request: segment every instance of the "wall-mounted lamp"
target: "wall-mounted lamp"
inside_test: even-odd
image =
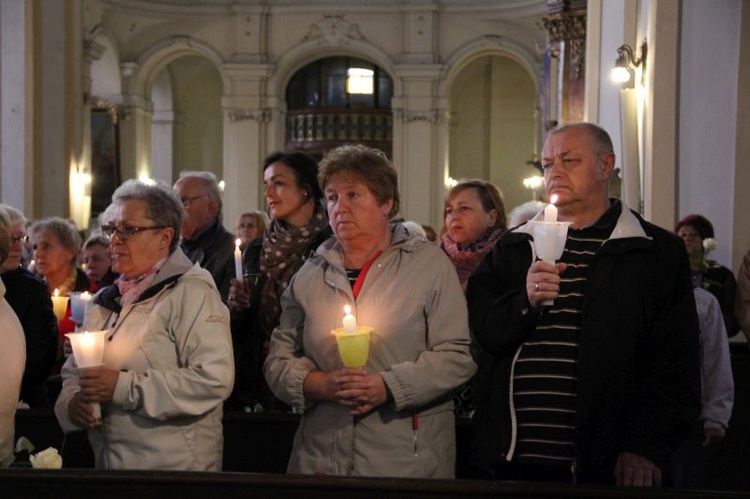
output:
[[[611,78],[614,82],[622,84],[622,88],[633,88],[634,84],[634,69],[643,64],[642,71],[645,71],[645,67],[647,55],[647,42],[645,41],[641,44],[640,51],[640,57],[636,57],[631,47],[627,44],[623,45],[618,48],[618,57],[614,66],[611,71]]]

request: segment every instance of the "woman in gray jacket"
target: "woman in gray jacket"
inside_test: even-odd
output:
[[[455,270],[440,248],[408,232],[403,225],[388,222],[398,211],[397,171],[382,152],[362,146],[346,145],[329,152],[321,163],[320,184],[324,190],[330,223],[336,237],[324,242],[293,278],[282,298],[282,317],[274,333],[265,367],[266,379],[276,396],[293,406],[306,409],[295,438],[288,469],[289,473],[448,478],[454,477],[455,455],[455,431],[451,391],[473,376],[475,365],[469,352],[469,336],[466,304]],[[342,327],[345,304],[349,306],[361,326],[372,327],[369,356],[363,367],[344,368],[332,330]]]
[[[110,239],[114,270],[120,274],[114,285],[101,290],[86,311],[84,328],[88,330],[107,330],[102,367],[78,370],[72,354],[63,367],[63,388],[54,408],[64,432],[86,429],[94,451],[97,468],[221,471],[223,449],[222,404],[232,389],[234,369],[228,310],[222,303],[211,274],[190,261],[177,245],[183,210],[180,201],[170,188],[162,184],[150,185],[130,179],[113,193],[112,219],[101,229]],[[92,405],[95,401],[101,404],[102,424],[96,425]]]

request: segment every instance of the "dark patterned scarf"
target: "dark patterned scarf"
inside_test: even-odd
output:
[[[293,276],[309,256],[308,250],[320,233],[328,228],[328,222],[325,210],[322,206],[317,206],[316,210],[308,224],[300,228],[292,227],[284,222],[274,219],[264,235],[263,246],[260,258],[260,270],[267,278],[261,294],[260,313],[260,326],[266,337],[270,338],[271,333],[278,324],[281,311],[280,298]]]
[[[445,251],[454,265],[458,274],[462,289],[466,293],[466,288],[469,277],[479,264],[484,257],[494,246],[497,241],[505,232],[501,229],[497,229],[488,236],[477,242],[467,245],[460,245],[454,242],[449,236],[447,232],[442,236],[441,246]]]

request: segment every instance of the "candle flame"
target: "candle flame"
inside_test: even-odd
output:
[[[238,248],[241,244],[241,240],[238,238],[237,240],[236,238],[235,244]]]
[[[53,292],[54,297],[59,297],[59,292],[58,288],[55,288],[54,293]]]
[[[550,203],[554,205],[556,204],[558,200],[558,196],[557,194],[553,194],[550,198]]]
[[[81,298],[86,299],[88,299],[92,296],[91,295],[88,291],[84,291],[81,295]]]
[[[95,340],[94,335],[88,332],[89,331],[84,331],[83,335],[81,337],[81,345],[88,348],[92,346]]]
[[[349,305],[345,305],[344,308],[344,313],[348,315],[349,314],[351,313],[351,307],[350,309]]]

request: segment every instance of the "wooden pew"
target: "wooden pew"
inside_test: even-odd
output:
[[[490,482],[470,480],[436,480],[359,478],[242,473],[209,473],[130,471],[58,470],[12,470],[0,470],[0,496],[4,499],[26,498],[45,499],[131,499],[200,498],[243,499],[258,497],[269,499],[299,497],[310,499],[406,499],[491,498],[495,497],[512,498],[631,498],[654,499],[748,497],[742,494],[666,489],[645,489],[506,482]]]

